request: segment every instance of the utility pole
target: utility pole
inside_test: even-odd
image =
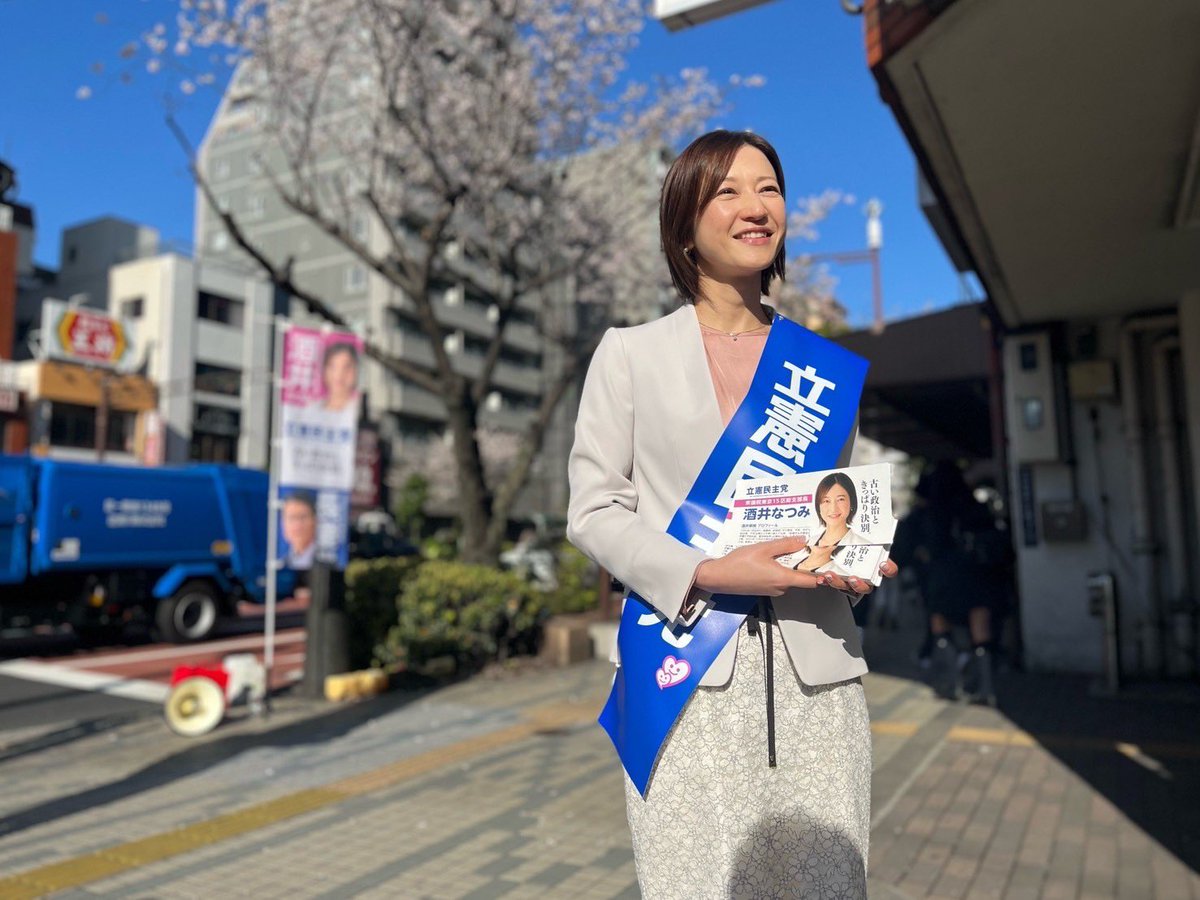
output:
[[[884,326],[881,270],[882,228],[881,217],[884,205],[877,199],[872,197],[865,205],[863,211],[867,218],[866,231],[867,249],[863,250],[804,254],[805,258],[816,263],[826,261],[842,264],[869,263],[872,268],[872,293],[873,321],[872,330],[877,334],[883,332]]]
[[[95,449],[98,461],[103,462],[105,454],[109,427],[110,409],[110,395],[109,397],[111,373],[106,370],[100,370],[99,387],[99,401],[96,409],[95,428]]]
[[[868,251],[871,257],[873,293],[874,333],[881,333],[884,327],[882,301],[882,290],[880,264],[880,252],[883,242],[881,217],[884,205],[876,198],[871,198],[864,207],[864,212],[867,217],[866,231]]]

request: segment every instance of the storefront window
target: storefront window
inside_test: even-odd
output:
[[[50,427],[50,443],[55,446],[85,449],[95,449],[96,443],[97,409],[91,406],[59,402],[52,404]],[[136,413],[110,409],[108,413],[108,426],[104,449],[112,451],[131,452],[135,433]]]

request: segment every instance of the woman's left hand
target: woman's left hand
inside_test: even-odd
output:
[[[841,576],[831,572],[817,574],[818,584],[830,586],[840,591],[847,591],[862,595],[870,594],[875,587],[869,582],[854,576]],[[888,557],[880,566],[880,573],[885,577],[895,577],[898,573],[900,567]]]

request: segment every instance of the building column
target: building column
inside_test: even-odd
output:
[[[1183,371],[1184,421],[1190,457],[1193,510],[1193,521],[1200,523],[1200,287],[1185,294],[1179,303],[1179,330]],[[1200,558],[1194,552],[1190,555],[1192,566],[1191,576],[1193,588],[1200,583]]]

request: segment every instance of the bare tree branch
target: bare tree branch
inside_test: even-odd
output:
[[[168,116],[167,124],[187,155],[189,171],[209,206],[218,217],[236,244],[254,260],[269,280],[279,288],[302,302],[308,312],[319,317],[340,328],[351,330],[350,324],[326,302],[297,284],[291,274],[293,260],[289,259],[283,266],[277,266],[250,240],[234,217],[227,211],[222,209],[210,185],[197,168],[190,143],[173,117]],[[394,355],[387,353],[370,341],[364,341],[364,350],[368,356],[383,365],[387,370],[432,392],[438,392],[440,381],[426,371]]]

